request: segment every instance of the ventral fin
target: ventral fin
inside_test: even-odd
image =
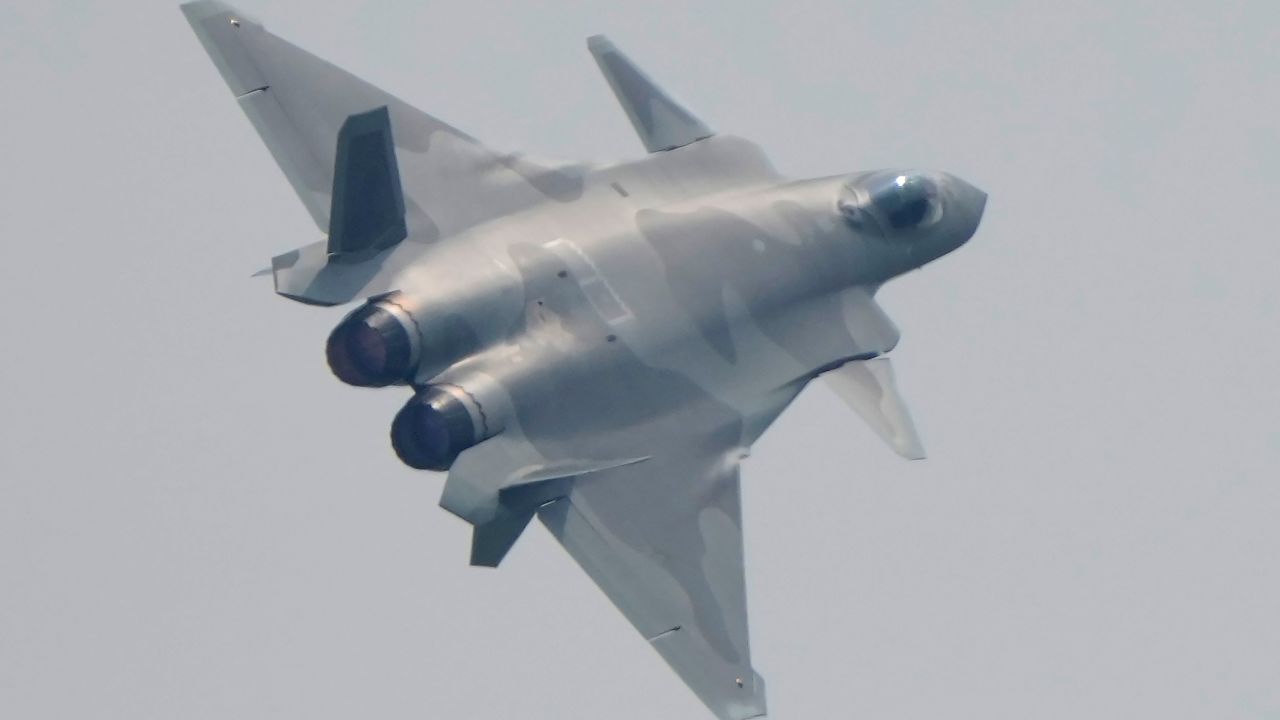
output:
[[[535,509],[516,509],[502,508],[496,516],[490,521],[474,526],[470,560],[472,566],[496,568],[520,537],[535,513]]]
[[[864,419],[867,423],[896,453],[909,460],[924,459],[925,451],[905,403],[896,386],[893,368],[888,358],[876,358],[871,360],[849,362],[823,375],[834,391]]]
[[[568,495],[575,482],[594,474],[647,461],[647,457],[600,460],[590,459],[547,462],[526,439],[516,434],[502,433],[464,451],[450,468],[440,502],[441,507],[473,525],[471,565],[496,567],[509,551],[540,507]]]
[[[474,566],[497,567],[518,539],[539,507],[567,496],[575,479],[595,473],[641,462],[649,458],[640,458],[610,461],[572,461],[543,465],[530,468],[511,478],[498,492],[498,501],[489,520],[474,524],[470,563]]]

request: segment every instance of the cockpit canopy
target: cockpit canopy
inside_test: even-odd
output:
[[[923,172],[880,171],[852,178],[842,188],[838,204],[841,214],[855,229],[885,235],[897,232],[907,232],[936,224],[942,217],[943,205],[939,188],[936,182]]]

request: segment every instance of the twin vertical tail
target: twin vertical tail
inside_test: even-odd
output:
[[[404,197],[395,155],[389,114],[386,105],[364,113],[349,116],[338,132],[327,250],[334,260],[359,259],[394,246],[407,237]]]
[[[390,278],[385,274],[379,277],[380,264],[372,261],[381,253],[395,247],[408,237],[405,202],[388,108],[383,106],[348,116],[337,133],[328,218],[328,239],[272,259],[277,292],[289,298],[313,304],[339,304],[358,297],[393,290],[385,284]]]
[[[648,75],[641,70],[607,38],[600,34],[588,39],[588,46],[606,80],[631,122],[637,134],[648,152],[653,153],[681,147],[714,135],[713,131],[657,85]]]

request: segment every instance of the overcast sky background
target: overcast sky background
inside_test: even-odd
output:
[[[757,446],[743,473],[753,654],[776,718],[1280,718],[1280,182],[1280,5],[1274,2],[855,2],[399,3],[242,0],[273,31],[500,147],[595,161],[636,157],[642,150],[586,51],[584,37],[602,31],[716,128],[760,141],[782,171],[797,178],[896,165],[947,169],[988,191],[991,199],[976,239],[956,253],[887,287],[880,297],[905,334],[894,361],[931,458],[903,463],[822,386],[808,389]],[[251,272],[319,235],[172,2],[0,3],[0,329],[0,718],[380,718],[700,720],[711,716],[541,527],[532,527],[498,571],[468,568],[469,526],[435,507],[444,476],[409,471],[391,453],[386,430],[406,393],[346,388],[324,366],[323,341],[343,313],[285,302]]]

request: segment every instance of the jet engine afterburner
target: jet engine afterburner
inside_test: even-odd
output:
[[[400,291],[374,297],[346,317],[334,330],[328,340],[326,351],[329,366],[337,377],[345,383],[361,387],[382,387],[401,384],[424,384],[460,361],[474,355],[505,336],[517,322],[523,310],[522,288],[507,278],[470,283],[461,293],[442,290],[424,293]]]
[[[327,342],[326,353],[329,366],[334,374],[345,383],[361,387],[382,387],[407,381],[411,377],[419,362],[421,338],[413,315],[397,302],[397,296],[393,295],[370,302],[351,313],[334,329]]]
[[[504,428],[508,405],[502,398],[481,390],[487,383],[461,385],[445,383],[425,387],[406,404],[394,419],[391,430],[391,441],[397,455],[404,463],[416,469],[443,471],[448,469],[463,451],[494,436]]]

